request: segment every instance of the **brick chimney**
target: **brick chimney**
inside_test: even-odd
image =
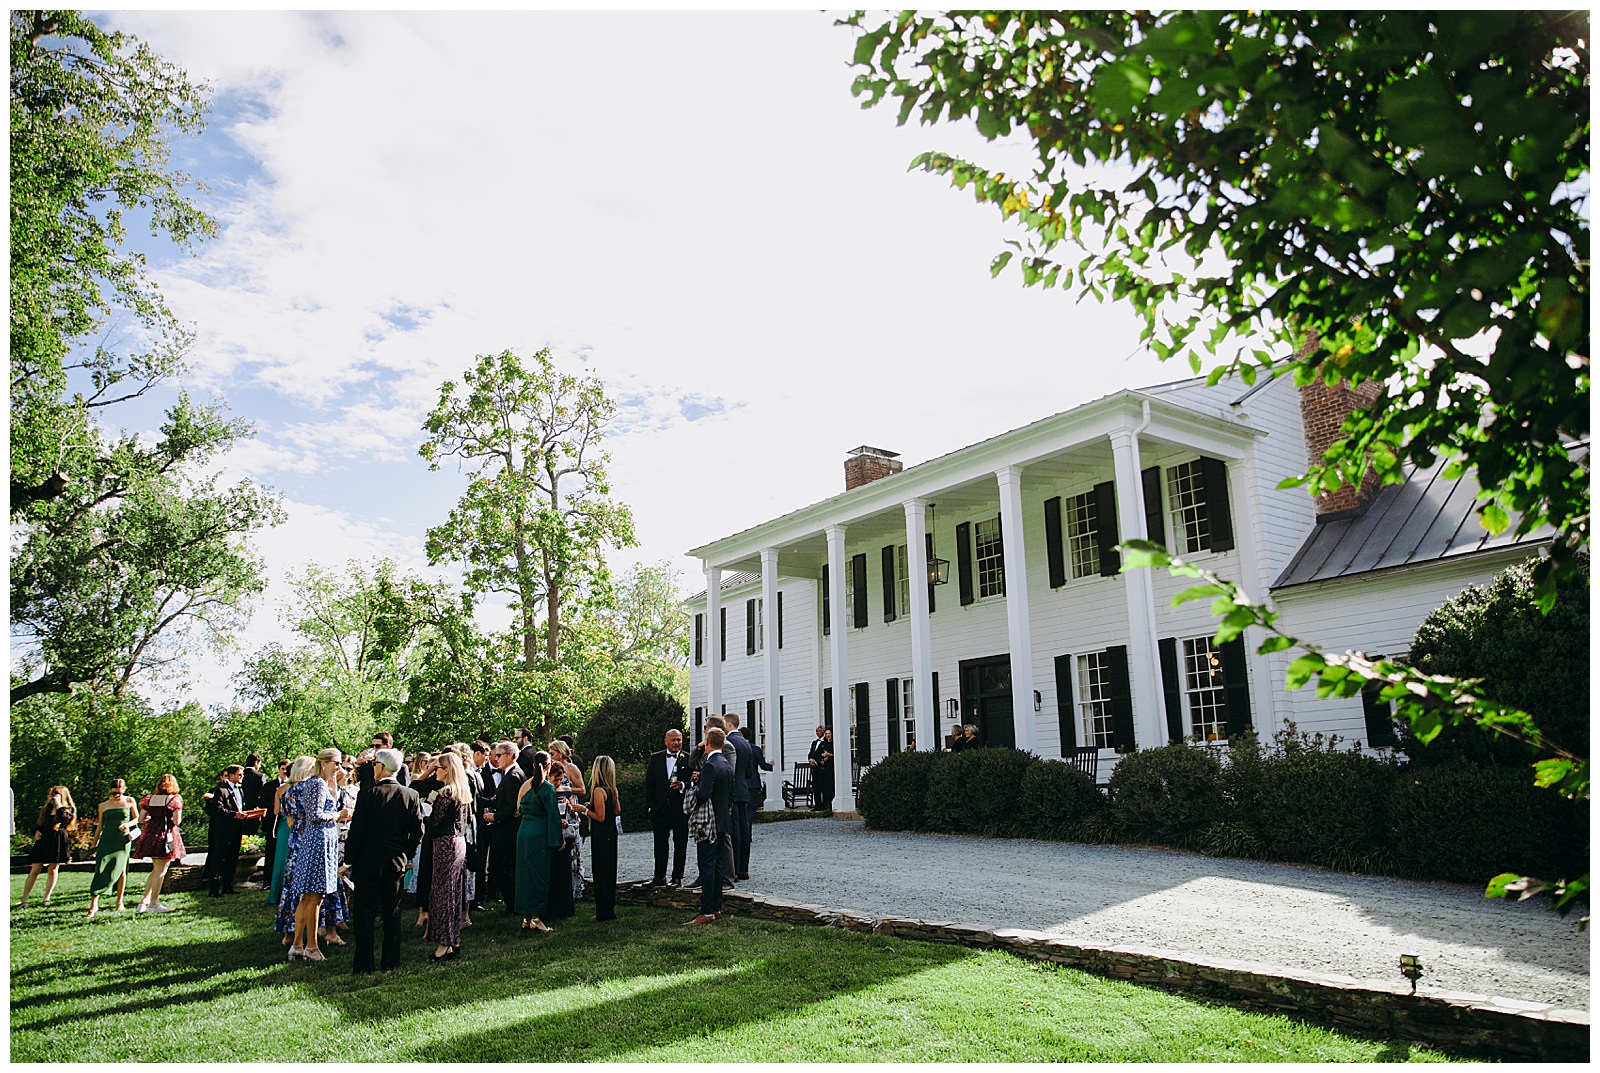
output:
[[[902,471],[903,465],[898,459],[898,454],[874,447],[862,446],[850,451],[844,463],[845,487],[848,491]]]
[[[1356,409],[1371,406],[1382,394],[1381,382],[1369,380],[1352,389],[1344,380],[1336,386],[1329,386],[1319,376],[1301,390],[1301,406],[1309,463],[1319,463],[1327,449],[1342,438],[1341,426],[1346,417]],[[1370,469],[1358,489],[1344,483],[1337,491],[1318,496],[1318,515],[1322,516],[1358,511],[1378,486],[1376,474]]]

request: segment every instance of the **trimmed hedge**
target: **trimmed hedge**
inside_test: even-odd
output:
[[[1368,756],[1333,739],[1299,733],[1291,726],[1264,749],[1251,734],[1236,739],[1227,752],[1181,744],[1129,754],[1116,766],[1104,797],[1089,778],[1067,763],[1036,758],[1015,749],[987,748],[956,753],[897,753],[863,773],[856,805],[868,828],[1060,839],[1092,843],[1139,842],[1199,850],[1209,855],[1306,863],[1340,870],[1481,884],[1504,870],[1550,878],[1574,877],[1588,870],[1588,805],[1533,786],[1531,768],[1468,764],[1419,765]]]

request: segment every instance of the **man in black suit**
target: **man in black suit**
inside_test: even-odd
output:
[[[686,760],[680,758],[683,741],[682,731],[674,728],[667,731],[664,738],[664,749],[653,754],[647,765],[646,790],[647,805],[655,838],[655,870],[652,885],[662,885],[666,880],[669,839],[672,844],[672,885],[682,885],[686,857],[687,837],[687,818],[682,809]]]
[[[484,815],[489,831],[490,855],[489,866],[491,889],[499,892],[504,900],[506,914],[514,914],[515,855],[518,821],[516,817],[516,800],[526,773],[516,764],[516,748],[510,741],[499,741],[492,746],[490,758],[499,775],[496,792]]]
[[[353,909],[355,940],[353,973],[364,974],[374,972],[374,931],[376,921],[381,918],[383,926],[382,968],[386,971],[398,968],[402,943],[400,905],[401,880],[413,850],[423,834],[418,793],[398,783],[395,774],[404,764],[398,750],[380,749],[373,759],[374,784],[360,791],[351,820],[345,851],[354,884]]]
[[[749,841],[753,829],[754,807],[751,784],[753,779],[759,781],[752,745],[740,732],[741,717],[735,712],[727,712],[722,715],[727,728],[726,741],[735,748],[734,783],[731,795],[731,843],[734,857],[733,870],[736,879],[748,878]]]
[[[240,788],[245,811],[265,807],[269,802],[263,801],[264,778],[260,768],[262,757],[257,753],[252,752],[247,757],[240,784]],[[244,835],[252,835],[259,832],[261,821],[256,819],[245,820],[240,832]]]
[[[277,788],[285,782],[289,761],[280,761],[277,768],[277,776],[263,784],[260,805],[266,812],[261,821],[263,840],[262,874],[264,882],[270,887],[271,879],[271,871],[275,857],[277,826],[277,817],[273,811]]]
[[[731,798],[734,776],[733,767],[722,754],[725,738],[723,729],[714,726],[706,731],[705,756],[696,775],[695,800],[700,808],[709,805],[711,826],[697,831],[697,858],[701,878],[699,915],[686,923],[690,925],[708,924],[716,919],[722,910],[722,859],[719,834],[731,825]]]
[[[516,761],[517,766],[523,773],[524,780],[533,767],[533,761],[539,751],[536,746],[531,732],[526,728],[520,728],[515,732],[513,743],[517,750]]]
[[[834,757],[833,732],[831,728],[818,728],[823,730],[823,735],[813,745],[813,795],[816,802],[814,809],[831,811],[835,791],[834,778]]]
[[[469,850],[470,866],[475,874],[475,897],[471,909],[483,909],[490,898],[489,871],[488,866],[490,854],[489,828],[484,818],[485,809],[491,808],[496,793],[501,772],[490,762],[491,744],[479,738],[471,744],[471,764],[479,778],[479,788],[474,799],[474,815],[476,823],[477,841]]]
[[[236,764],[226,768],[205,804],[209,824],[207,856],[204,872],[211,897],[233,893],[241,842],[244,806],[239,787],[244,768]]]
[[[822,811],[822,787],[824,755],[828,750],[828,743],[825,737],[826,726],[820,725],[815,728],[816,736],[808,751],[808,765],[811,769],[812,787],[812,798],[811,811]]]

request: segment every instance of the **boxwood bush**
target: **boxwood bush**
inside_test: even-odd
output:
[[[1156,749],[1143,750],[1124,757],[1114,770],[1109,783],[1110,804],[1116,829],[1131,840],[1193,848],[1204,831],[1225,816],[1221,765],[1211,749],[1173,744]]]
[[[979,753],[986,750],[969,750],[958,753],[940,753],[928,773],[924,808],[927,830],[954,833],[981,833],[981,813],[973,805],[973,796],[980,792],[980,766]]]
[[[1386,813],[1396,765],[1361,753],[1358,749],[1340,749],[1340,738],[1297,733],[1292,725],[1275,737],[1273,750],[1262,766],[1261,790],[1249,806],[1251,825],[1270,859],[1302,862],[1347,871],[1386,871]]]
[[[858,790],[857,809],[869,827],[882,830],[924,830],[927,824],[926,810],[929,775],[936,761],[936,755],[928,752],[900,752],[891,754],[863,773]]]
[[[1071,764],[1040,759],[1028,765],[1021,782],[1021,803],[1030,838],[1071,839],[1077,837],[1087,820],[1103,809],[1104,799],[1092,779]]]

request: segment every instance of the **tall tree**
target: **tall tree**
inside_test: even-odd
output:
[[[1589,453],[1568,449],[1589,432],[1589,25],[1586,11],[1364,11],[1035,11],[891,16],[871,26],[857,13],[856,90],[868,106],[894,98],[900,122],[971,118],[986,139],[1021,134],[1038,153],[1031,176],[1007,176],[943,152],[924,153],[913,165],[946,177],[1021,226],[1022,280],[1125,302],[1144,319],[1143,336],[1157,355],[1186,354],[1195,369],[1226,340],[1282,339],[1287,360],[1260,350],[1229,363],[1249,380],[1260,370],[1386,384],[1384,401],[1346,422],[1348,436],[1308,478],[1313,491],[1355,482],[1370,463],[1386,481],[1399,481],[1402,459],[1428,465],[1439,455],[1477,469],[1485,527],[1499,532],[1516,510],[1522,533],[1548,522],[1561,530],[1552,561],[1564,565],[1588,538]],[[1538,574],[1545,605],[1555,597],[1548,561]],[[997,275],[1014,256],[1004,251],[992,266]]]
[[[435,470],[444,458],[456,456],[470,472],[469,486],[444,524],[428,531],[427,548],[431,562],[460,561],[466,563],[466,581],[471,592],[508,594],[519,620],[523,670],[529,674],[554,673],[562,666],[563,605],[605,578],[604,548],[631,546],[634,542],[631,511],[611,499],[601,430],[616,410],[597,378],[571,376],[556,369],[546,348],[526,364],[513,350],[480,357],[459,383],[447,381],[423,427],[429,436],[419,450]],[[541,702],[540,725],[546,734],[551,727],[552,707]]]

